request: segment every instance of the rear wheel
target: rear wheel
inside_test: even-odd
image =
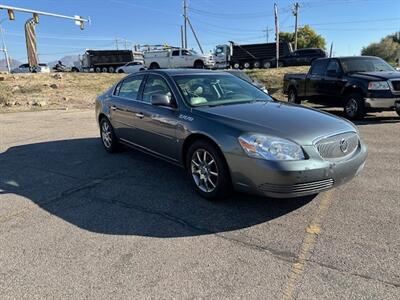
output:
[[[261,64],[259,61],[255,61],[257,62],[254,62],[253,67],[256,68],[260,68]]]
[[[290,88],[292,89],[289,89],[288,94],[288,102],[290,103],[301,104],[301,102],[298,98],[296,90],[294,88]]]
[[[125,73],[123,69],[119,69],[118,72],[119,73]]]
[[[354,120],[358,119],[362,119],[365,115],[366,114],[365,110],[364,101],[362,95],[357,93],[351,93],[346,97],[344,107],[344,113],[346,117],[346,118]]]
[[[95,70],[96,73],[100,73],[101,72],[101,68],[100,67],[96,67]]]
[[[238,63],[234,63],[233,66],[234,69],[239,69],[240,68],[240,64]]]
[[[269,61],[264,61],[263,64],[263,68],[267,69],[271,67],[271,62]]]
[[[229,170],[221,153],[213,144],[206,140],[197,140],[190,146],[186,156],[186,165],[187,171],[195,191],[203,197],[209,200],[215,200],[225,198],[231,193],[232,189]]]
[[[108,70],[109,73],[114,73],[115,72],[115,68],[113,67],[109,67]]]
[[[107,67],[103,67],[101,71],[104,73],[107,73],[108,72],[108,68]]]
[[[118,142],[116,137],[114,133],[114,130],[111,124],[107,118],[103,117],[100,122],[100,130],[101,140],[104,147],[106,151],[111,153],[116,151],[118,148]]]
[[[153,63],[150,64],[149,68],[152,69],[160,69],[160,67],[158,63],[153,62]]]
[[[245,62],[243,65],[245,69],[249,69],[251,65],[249,62]]]

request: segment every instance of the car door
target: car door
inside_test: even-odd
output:
[[[177,68],[181,67],[182,63],[182,57],[180,55],[180,50],[173,50],[171,54],[170,62],[170,66],[173,68]]]
[[[179,160],[179,148],[176,139],[176,132],[179,124],[178,111],[175,98],[169,85],[165,79],[161,76],[156,74],[149,74],[143,88],[143,92],[142,100],[139,104],[139,108],[137,120],[137,132],[134,143],[149,151],[172,160],[177,161]],[[171,98],[173,103],[175,103],[174,107],[155,106],[151,104],[151,97],[157,94],[166,95]]]
[[[346,82],[342,76],[343,72],[339,62],[337,59],[331,59],[328,64],[322,85],[322,89],[323,93],[328,101],[332,104],[336,103],[340,105],[341,96],[343,88]]]
[[[322,60],[318,60],[314,61],[309,73],[306,78],[306,91],[307,97],[313,100],[323,100],[323,83],[327,65],[329,61],[328,59],[320,59]]]
[[[108,102],[110,114],[110,120],[113,126],[115,133],[119,139],[126,141],[132,141],[132,139],[135,135],[136,125],[137,101],[140,100],[140,92],[144,77],[144,75],[137,75],[133,76],[129,76],[117,85],[111,98]]]

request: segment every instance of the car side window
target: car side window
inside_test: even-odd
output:
[[[161,77],[156,75],[149,75],[144,88],[143,93],[143,101],[149,103],[151,102],[151,96],[156,94],[167,95],[171,100],[172,96],[172,93],[168,85],[165,80]]]
[[[312,68],[310,72],[311,75],[317,75],[321,76],[325,74],[327,65],[328,64],[328,60],[317,60],[315,61],[314,62]]]
[[[183,50],[181,51],[182,55],[186,56],[190,55],[190,52],[187,50]]]
[[[328,65],[326,71],[327,74],[334,71],[336,74],[340,73],[340,66],[337,60],[333,59],[335,60],[331,60]]]
[[[173,51],[172,52],[172,56],[179,56],[179,50],[175,50]]]
[[[125,98],[135,100],[137,100],[139,94],[139,90],[144,77],[143,75],[139,75],[139,76],[130,77],[121,82],[117,87],[115,91],[115,95]]]

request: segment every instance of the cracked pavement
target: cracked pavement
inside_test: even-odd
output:
[[[317,196],[298,199],[270,199],[238,194],[223,202],[207,202],[193,193],[182,169],[134,150],[127,149],[112,155],[105,152],[98,138],[98,131],[92,110],[75,110],[0,114],[0,298],[94,298],[98,299],[155,298],[344,299],[400,299],[400,142],[399,137],[400,119],[392,113],[379,114],[359,123],[360,134],[369,147],[369,156],[364,171],[350,183]]]

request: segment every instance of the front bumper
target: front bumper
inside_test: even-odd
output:
[[[236,190],[275,198],[286,198],[297,197],[315,194],[333,187],[340,185],[349,181],[353,178],[361,171],[364,166],[367,155],[367,147],[361,142],[358,148],[347,160],[333,162],[322,159],[319,155],[314,146],[307,146],[303,147],[309,156],[308,159],[300,161],[283,161],[277,162],[251,158],[235,154],[231,154],[225,155],[230,168],[233,184]]]
[[[368,108],[376,108],[391,109],[395,108],[396,103],[400,103],[400,97],[396,97],[391,98],[365,98],[365,106]]]

